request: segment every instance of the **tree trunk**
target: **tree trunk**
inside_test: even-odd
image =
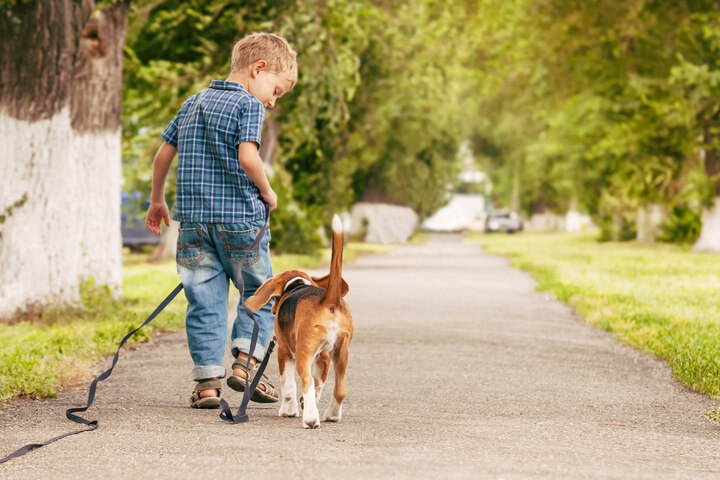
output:
[[[713,179],[715,183],[715,195],[713,207],[704,209],[702,216],[702,223],[701,234],[693,247],[693,251],[707,251],[720,253],[720,177],[720,156],[716,150],[712,148],[712,136],[710,130],[710,125],[706,123],[703,134],[704,144],[711,146],[710,148],[701,150],[701,157],[704,163],[705,171],[709,178]]]
[[[668,217],[667,209],[663,205],[657,204],[649,204],[638,207],[636,219],[636,241],[640,243],[655,243],[660,235],[663,223],[667,221]]]
[[[154,248],[152,253],[148,258],[148,262],[158,262],[167,259],[173,259],[176,257],[180,223],[172,219],[168,228],[164,231],[161,242]]]
[[[266,118],[264,130],[262,136],[262,141],[259,153],[266,168],[268,168],[272,171],[273,164],[278,142],[280,130],[280,126],[275,120],[276,115],[272,110]]]
[[[13,4],[9,16],[0,15],[0,38],[4,47],[0,50],[0,167],[3,177],[0,193],[0,299],[0,318],[49,305],[72,303],[78,299],[78,285],[93,277],[98,284],[108,284],[118,293],[122,279],[120,217],[121,160],[120,153],[120,117],[123,55],[129,0],[116,3],[93,16],[95,6],[92,0],[50,0]]]
[[[714,200],[714,204],[712,208],[704,209],[702,216],[702,227],[700,236],[693,247],[692,251],[704,251],[720,253],[720,196],[716,196]]]
[[[511,198],[511,203],[510,208],[512,213],[518,213],[520,209],[520,188],[521,162],[519,158],[514,161],[513,178]]]

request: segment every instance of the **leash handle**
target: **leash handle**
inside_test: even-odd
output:
[[[119,344],[112,363],[111,367],[94,379],[90,387],[86,406],[70,408],[66,410],[66,418],[76,423],[89,426],[89,428],[79,430],[67,433],[53,438],[41,443],[35,443],[27,444],[4,458],[0,459],[0,464],[23,455],[30,451],[50,444],[65,437],[97,429],[99,425],[98,420],[88,420],[77,415],[75,413],[87,411],[94,401],[95,396],[98,383],[104,380],[110,376],[119,359],[119,354],[120,350],[127,340],[131,337],[138,331],[149,323],[172,301],[183,288],[181,282],[160,304],[142,324],[138,327],[126,334]]]

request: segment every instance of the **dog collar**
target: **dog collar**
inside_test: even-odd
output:
[[[291,289],[290,287],[292,287],[294,283],[300,282],[305,285],[309,286],[313,284],[307,279],[303,277],[297,276],[286,282],[283,288],[283,293],[284,293]]]

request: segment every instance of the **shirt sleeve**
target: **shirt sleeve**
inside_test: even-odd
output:
[[[176,115],[166,127],[161,136],[163,140],[174,147],[177,147],[178,139],[178,128],[180,122],[185,115],[189,107],[193,102],[194,96],[192,96],[187,98],[183,105]]]
[[[265,109],[261,102],[253,98],[246,103],[245,107],[242,111],[238,124],[238,129],[236,141],[236,146],[244,142],[255,142],[259,149],[261,141],[261,132],[265,114]]]

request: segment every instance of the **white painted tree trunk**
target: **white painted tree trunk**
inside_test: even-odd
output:
[[[30,123],[0,114],[0,171],[2,175],[0,194],[0,212],[6,211],[4,222],[0,226],[0,303],[0,318],[10,316],[17,312],[57,303],[71,303],[78,298],[78,283],[93,277],[98,284],[107,284],[118,290],[121,284],[120,200],[119,196],[121,176],[120,151],[120,132],[75,134],[71,127],[69,109],[65,108],[50,119]],[[21,205],[7,209],[25,196],[27,200]]]
[[[652,243],[656,242],[660,234],[662,225],[667,220],[668,216],[667,209],[663,206],[659,204],[651,204],[640,206],[637,211],[636,226],[636,241],[642,243]]]
[[[693,247],[693,251],[705,251],[709,252],[720,253],[720,196],[716,196],[714,202],[713,207],[709,209],[704,209],[702,217],[702,226],[701,233],[699,238]]]
[[[80,281],[93,278],[97,284],[110,286],[119,295],[122,282],[121,190],[122,175],[121,152],[121,133],[119,129],[115,132],[89,132],[73,135],[73,157],[79,168],[77,177],[79,197],[77,213],[78,225],[81,233],[80,244],[81,264]]]
[[[4,39],[0,53],[0,320],[31,310],[39,310],[49,305],[60,306],[77,301],[80,284],[92,277],[98,285],[108,285],[118,293],[122,282],[120,217],[121,154],[120,149],[120,118],[122,65],[129,0],[118,0],[95,9],[95,1],[69,2],[61,0],[50,0],[43,2],[11,2],[9,15],[0,16],[0,38]]]

